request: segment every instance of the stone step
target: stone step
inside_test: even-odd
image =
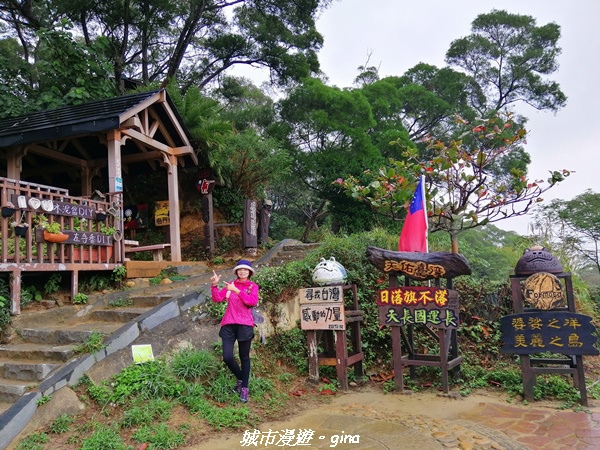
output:
[[[68,362],[75,354],[75,350],[76,345],[43,345],[35,343],[21,343],[19,344],[12,344],[0,345],[0,358],[5,359],[17,360],[21,361],[42,360],[48,362]]]
[[[26,381],[3,379],[5,378],[0,378],[0,402],[14,403],[28,391],[33,387],[31,382]]]
[[[322,244],[318,243],[306,243],[302,244],[288,244],[283,246],[281,251],[280,254],[284,252],[306,252],[317,248]]]
[[[0,416],[13,405],[13,402],[6,402],[0,401]]]
[[[103,334],[108,335],[115,331],[122,326],[122,323],[116,322],[99,321],[97,322],[85,322],[69,325],[64,324],[39,328],[24,328],[19,330],[19,334],[22,342],[45,344],[65,345],[85,342],[93,332],[99,332]]]
[[[278,255],[278,258],[285,261],[286,260],[298,260],[302,259],[306,256],[306,252],[300,251],[289,251],[287,252],[283,252]]]
[[[128,322],[134,319],[140,315],[148,311],[151,308],[135,307],[128,307],[126,308],[107,309],[101,310],[102,309],[95,310],[90,314],[90,318],[97,321],[124,323]]]
[[[168,295],[157,295],[155,296],[151,296],[129,297],[133,302],[133,307],[140,308],[144,308],[155,307],[172,298],[172,296]],[[124,308],[114,308],[117,310],[120,310]]]
[[[40,361],[16,361],[3,358],[4,359],[0,359],[0,378],[10,379],[10,380],[33,381],[39,382],[44,380],[49,374],[63,365],[39,360]]]

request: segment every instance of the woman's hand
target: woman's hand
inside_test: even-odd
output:
[[[213,286],[217,286],[220,280],[221,276],[216,274],[216,273],[213,269],[213,275],[210,279],[211,283]]]
[[[234,292],[237,294],[239,294],[241,291],[235,286],[234,282],[230,282],[232,283],[227,283],[226,286],[227,290],[230,291]]]

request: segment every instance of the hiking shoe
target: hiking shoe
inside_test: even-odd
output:
[[[244,403],[248,402],[249,392],[248,387],[244,388],[242,386],[240,394],[240,401]]]
[[[242,380],[237,380],[237,382],[235,388],[232,389],[233,393],[239,394],[241,393],[242,385]]]

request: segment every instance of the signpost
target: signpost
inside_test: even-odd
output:
[[[583,363],[583,355],[596,355],[600,353],[594,346],[596,329],[590,317],[577,313],[574,296],[571,275],[564,272],[561,263],[543,247],[533,247],[526,250],[516,266],[514,275],[510,277],[514,313],[501,318],[502,352],[519,355],[523,380],[524,399],[533,402],[537,374],[556,373],[572,375],[575,388],[579,388],[582,406],[588,406],[587,393]]]
[[[299,290],[301,314],[301,329],[306,331],[309,357],[309,379],[314,382],[318,382],[319,376],[318,365],[325,365],[336,366],[338,380],[342,389],[348,390],[347,370],[349,366],[355,365],[355,373],[356,377],[362,377],[362,362],[364,358],[360,336],[360,323],[362,319],[362,311],[358,310],[358,302],[356,285],[333,285],[307,288]],[[349,290],[352,294],[352,306],[351,310],[346,310],[344,303],[344,292]],[[319,354],[318,349],[320,340],[324,341],[324,354]],[[346,335],[349,330],[350,338],[349,343]],[[350,355],[348,345],[350,344]]]

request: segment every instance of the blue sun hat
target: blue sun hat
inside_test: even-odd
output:
[[[242,269],[246,269],[250,271],[250,276],[254,274],[254,270],[250,261],[242,259],[237,264],[233,269],[233,273],[237,276],[237,270]]]

